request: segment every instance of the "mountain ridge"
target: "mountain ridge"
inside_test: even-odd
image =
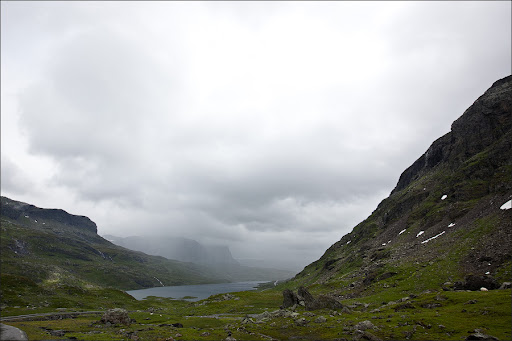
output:
[[[390,293],[406,283],[410,290],[418,292],[438,288],[445,282],[463,281],[465,277],[471,274],[494,276],[501,281],[510,280],[512,260],[512,227],[511,210],[500,209],[512,196],[512,75],[497,81],[481,96],[452,124],[451,131],[433,142],[426,152],[402,173],[397,184],[388,197],[381,201],[371,215],[327,249],[321,258],[307,266],[288,283],[288,287],[308,286],[346,298],[368,295],[375,291],[384,290]]]
[[[396,186],[391,193],[392,194],[406,187],[409,183],[440,163],[452,158],[451,163],[460,163],[461,159],[452,156],[463,154],[466,158],[479,152],[510,130],[512,123],[510,115],[512,95],[508,90],[512,76],[508,76],[497,81],[466,110],[463,115],[454,121],[451,126],[451,131],[439,138],[431,144],[427,151],[402,173]],[[469,140],[462,137],[467,134],[468,130],[479,138]],[[504,147],[512,148],[512,141],[508,145]],[[500,97],[500,101],[495,101],[496,97]]]

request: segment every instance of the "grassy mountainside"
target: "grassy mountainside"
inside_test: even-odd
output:
[[[512,76],[497,81],[453,124],[450,132],[433,143],[426,153],[402,174],[396,187],[387,199],[383,200],[370,216],[328,249],[319,260],[309,265],[289,283],[290,288],[305,285],[346,298],[375,295],[390,299],[401,297],[405,293],[419,293],[429,289],[439,289],[443,283],[459,281],[469,274],[489,274],[502,282],[511,280],[512,252],[512,210],[501,209],[502,205],[512,198]]]
[[[1,236],[1,256],[2,282],[13,284],[8,286],[2,285],[2,302],[3,306],[20,305],[16,292],[19,288],[14,283],[28,283],[35,291],[48,292],[68,287],[70,291],[83,291],[101,288],[111,288],[123,290],[144,288],[165,285],[193,284],[223,282],[228,280],[215,275],[209,268],[190,263],[185,263],[129,250],[112,244],[96,234],[95,224],[85,217],[73,216],[61,210],[46,210],[2,197]]]

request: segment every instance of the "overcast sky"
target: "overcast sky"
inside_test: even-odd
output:
[[[5,196],[46,208],[61,208],[71,213],[88,216],[97,223],[99,233],[123,236],[148,234],[189,237],[207,244],[228,244],[235,258],[280,259],[301,268],[320,257],[326,249],[369,215],[394,187],[401,173],[423,153],[434,140],[448,132],[451,124],[496,80],[511,74],[511,2],[432,2],[48,2],[1,2],[1,193]]]

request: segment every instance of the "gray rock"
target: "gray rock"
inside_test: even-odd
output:
[[[105,324],[109,323],[113,324],[117,324],[130,325],[132,321],[128,316],[128,312],[124,309],[118,308],[113,308],[115,309],[110,309],[105,312],[101,319],[101,322]]]
[[[295,324],[298,326],[305,326],[310,322],[304,318],[300,318],[300,319],[295,320]]]
[[[329,309],[342,309],[343,305],[338,301],[334,298],[329,296],[324,295],[320,295],[315,299],[312,294],[304,287],[300,287],[298,290],[298,295],[304,299],[305,305],[306,310]]]
[[[314,297],[312,295],[305,287],[301,286],[298,290],[298,294],[306,303],[314,301]]]
[[[499,339],[493,336],[487,335],[480,332],[476,332],[466,337],[465,341],[471,341],[475,340],[482,341],[499,341]]]
[[[442,286],[442,290],[446,291],[450,291],[454,289],[453,288],[454,284],[451,282],[444,282]]]
[[[356,330],[356,338],[355,336],[354,340],[359,340],[378,341],[383,341],[382,339],[367,331]]]
[[[503,290],[504,289],[511,289],[512,287],[512,282],[503,282],[499,289]]]
[[[280,307],[283,308],[283,309],[291,307],[299,303],[299,301],[296,294],[291,290],[289,289],[285,289],[283,292],[283,305]]]
[[[243,324],[255,323],[256,322],[252,319],[246,316],[246,317],[243,318],[241,322]]]
[[[313,321],[316,323],[325,323],[327,320],[324,316],[320,316],[318,317]]]
[[[264,312],[260,314],[255,315],[252,317],[256,320],[255,321],[259,322],[267,320],[272,317],[271,313],[270,313],[267,311]]]
[[[1,324],[0,325],[0,339],[2,340],[23,341],[28,341],[28,339],[27,334],[23,331],[15,327],[9,325]]]
[[[341,310],[341,313],[344,313],[349,314],[353,312],[348,308],[349,307],[344,306]]]
[[[371,322],[372,321],[366,320],[361,322],[360,322],[355,325],[355,329],[358,330],[364,331],[370,329],[374,330],[378,328]]]

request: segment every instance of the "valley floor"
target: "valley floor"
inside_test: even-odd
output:
[[[279,310],[283,300],[281,291],[272,289],[256,292],[244,292],[217,295],[198,302],[189,302],[153,297],[140,301],[128,300],[124,306],[135,321],[128,326],[104,324],[100,322],[101,314],[79,316],[54,320],[24,321],[2,321],[26,332],[30,340],[57,340],[61,339],[100,340],[224,340],[230,335],[237,340],[380,340],[465,340],[469,335],[477,333],[490,335],[500,340],[511,340],[512,309],[511,304],[511,290],[494,290],[486,292],[448,291],[426,292],[419,295],[405,296],[389,302],[376,302],[370,297],[343,301],[344,308],[336,311],[330,310],[307,311],[300,306],[294,310]],[[10,316],[27,313],[26,309],[9,309]],[[61,314],[74,310],[72,308],[54,310]],[[122,302],[117,305],[123,307]]]

